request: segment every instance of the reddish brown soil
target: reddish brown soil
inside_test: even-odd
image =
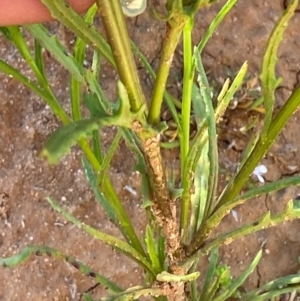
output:
[[[35,95],[23,87],[15,80],[0,74],[0,250],[0,258],[20,252],[27,245],[44,245],[54,247],[74,256],[123,286],[138,285],[141,279],[137,265],[120,256],[104,245],[84,234],[51,209],[45,198],[50,195],[81,220],[110,233],[117,234],[96,202],[87,184],[80,162],[81,153],[77,148],[57,166],[49,166],[38,155],[46,138],[59,124],[47,106]],[[249,76],[253,78],[259,74],[263,51],[269,34],[282,12],[281,1],[240,0],[205,48],[204,63],[217,88],[226,77],[235,73],[246,59],[249,63]],[[79,272],[62,261],[41,257],[32,257],[27,262],[15,268],[0,268],[0,301],[53,300],[76,300],[95,283],[91,278],[84,277]],[[259,266],[244,286],[248,290],[277,277],[298,271],[299,235],[300,221],[294,221],[269,230],[265,230],[224,247],[221,252],[222,261],[231,267],[233,275],[238,275],[254,257],[260,247],[264,245],[265,254]],[[263,161],[269,170],[264,179],[270,182],[300,171],[299,145],[300,138],[299,121],[300,115],[298,111],[290,121],[270,152]],[[139,192],[139,176],[133,171],[134,159],[123,144],[114,160],[110,176],[112,181],[139,233],[144,232],[144,221],[139,193],[135,197],[123,188],[128,184]],[[284,79],[277,93],[276,110],[284,103],[299,79],[300,61],[299,14],[295,15],[287,31],[279,53],[278,73]],[[243,110],[235,109],[228,113],[220,134],[220,157],[223,168],[230,172],[234,170],[235,164],[247,140],[247,136],[242,135],[239,130],[252,115]],[[165,25],[152,19],[148,10],[144,15],[129,21],[129,29],[132,37],[153,65],[157,66]],[[267,210],[279,212],[290,198],[295,197],[299,192],[298,187],[290,187],[282,191],[253,200],[237,210],[238,222],[229,214],[220,228],[230,229],[260,216]],[[64,105],[69,108],[68,75],[53,59],[47,58],[47,70],[52,86]],[[222,3],[197,14],[194,36],[194,43],[198,42]],[[19,57],[16,50],[1,36],[0,57],[21,69],[25,74],[31,75],[24,63]],[[105,90],[112,96],[116,74],[107,68],[106,77],[102,79]],[[172,79],[181,79],[181,59],[178,51],[172,71]],[[148,75],[141,69],[141,76],[146,94],[150,95],[152,87]],[[105,144],[109,145],[114,133],[113,129],[107,129],[103,135]],[[67,43],[72,42],[72,36],[59,27],[59,34]],[[98,286],[92,295],[99,299],[103,292]],[[227,148],[232,141],[235,147]]]

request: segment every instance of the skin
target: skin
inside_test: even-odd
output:
[[[0,0],[0,26],[19,25],[37,23],[51,21],[52,17],[46,7],[42,4],[40,0]],[[67,0],[70,4],[78,13],[82,13],[86,11],[96,0]]]

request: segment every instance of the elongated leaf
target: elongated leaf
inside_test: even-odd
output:
[[[278,278],[262,286],[257,289],[250,292],[244,295],[243,296],[243,300],[248,301],[255,301],[266,300],[270,297],[274,297],[280,294],[283,294],[297,289],[298,290],[300,286],[300,275],[298,274],[293,274],[295,275],[290,275]]]
[[[293,177],[285,178],[272,183],[268,183],[263,186],[257,187],[245,193],[241,196],[236,198],[224,205],[214,212],[214,214],[210,217],[205,225],[206,229],[201,229],[205,232],[208,228],[213,229],[219,225],[222,220],[228,213],[232,209],[238,205],[242,204],[247,200],[258,196],[266,193],[270,193],[284,188],[293,185],[300,185],[300,176],[295,176]]]
[[[258,264],[262,256],[262,250],[260,250],[252,262],[242,274],[236,279],[232,281],[232,282],[223,293],[221,293],[218,297],[214,298],[214,301],[224,301],[226,300],[233,295],[236,291],[245,281],[254,270]]]
[[[43,53],[43,49],[39,42],[35,39],[34,44],[34,49],[35,49],[34,53],[35,59],[35,63],[42,77],[44,77],[46,81],[45,69],[44,71]]]
[[[248,200],[256,197],[260,195],[277,191],[293,185],[300,185],[300,176],[293,176],[276,181],[272,183],[266,183],[265,185],[254,188],[241,195],[241,196],[234,199],[221,207],[212,215],[208,221],[208,224],[213,225],[213,228],[217,227],[223,218],[227,215],[229,211],[235,207],[244,203]]]
[[[207,191],[209,174],[209,161],[207,155],[209,150],[204,150],[207,146],[208,135],[206,123],[205,106],[203,99],[198,89],[195,84],[193,87],[193,107],[198,129],[197,133],[190,148],[190,151],[186,159],[182,181],[185,193],[189,192],[193,184],[195,188],[195,192],[191,196],[192,213],[191,214],[191,221],[189,229],[189,236],[191,237],[200,226],[204,216],[204,211],[206,207],[206,201],[208,190]],[[215,111],[215,119],[217,123],[224,113],[230,101],[242,83],[247,70],[247,62],[245,62],[232,83],[228,88],[229,82],[226,89],[219,98],[217,107]],[[195,173],[195,175],[191,177],[191,171]],[[183,198],[188,198],[185,194]]]
[[[209,257],[209,263],[207,271],[205,277],[205,281],[203,287],[201,291],[202,292],[199,301],[209,301],[208,295],[209,297],[209,295],[213,296],[215,293],[215,287],[214,283],[217,281],[214,279],[219,256],[218,249],[216,248],[214,249],[213,249]],[[216,289],[218,288],[217,286]]]
[[[119,128],[116,135],[115,136],[108,149],[104,158],[103,159],[102,163],[101,168],[98,172],[97,178],[97,182],[98,184],[102,183],[104,177],[108,172],[108,170],[110,166],[111,161],[116,151],[119,146],[120,140],[122,136],[122,130]]]
[[[165,271],[164,271],[157,275],[156,279],[161,282],[189,282],[194,281],[200,276],[200,272],[195,272],[185,275],[175,275]]]
[[[287,205],[283,212],[273,216],[271,216],[270,210],[266,213],[259,219],[253,222],[251,222],[239,228],[227,233],[220,235],[210,243],[208,244],[201,250],[204,254],[208,252],[213,248],[219,246],[223,244],[227,245],[228,244],[235,240],[245,236],[270,227],[275,226],[285,221],[291,221],[300,218],[300,209],[297,209],[297,206],[294,205],[294,201],[290,200]]]
[[[218,155],[217,138],[215,116],[210,93],[210,89],[206,75],[204,69],[200,55],[199,51],[195,47],[195,54],[194,52],[196,69],[198,73],[198,81],[200,93],[202,94],[203,100],[205,104],[208,129],[208,140],[209,148],[208,152],[209,166],[208,191],[207,198],[207,202],[205,210],[204,216],[207,216],[214,207],[214,202],[217,187],[218,177]]]
[[[70,5],[66,5],[66,2],[63,0],[42,0],[42,3],[45,4],[50,11],[53,17],[59,21],[72,31],[74,32],[76,36],[81,38],[83,40],[88,44],[93,46],[97,50],[115,67],[114,59],[109,45],[101,35],[97,31],[94,27],[89,26],[72,8]]]
[[[209,166],[208,154],[209,146],[207,141],[202,148],[202,151],[196,167],[194,181],[194,192],[191,196],[191,213],[189,231],[189,240],[191,240],[194,234],[198,229],[203,221],[205,212],[205,208],[208,206],[207,202],[208,192]]]
[[[81,96],[82,82],[78,81],[71,73],[70,88],[71,103],[72,113],[73,120],[76,121],[81,119],[81,109],[80,111]],[[81,39],[82,38],[77,37],[74,47],[74,57],[78,64],[82,66],[83,65],[86,52],[86,48],[87,46],[86,42]],[[91,25],[93,23],[94,17],[97,11],[97,6],[93,5],[89,10],[85,16],[84,19],[87,23],[87,24]]]
[[[87,160],[83,157],[82,161],[85,173],[96,197],[99,203],[103,208],[108,216],[111,222],[120,230],[126,241],[143,255],[144,252],[140,243],[138,239],[135,234],[133,227],[130,220],[127,215],[121,203],[111,200],[106,198],[103,193],[99,190],[99,186],[97,183],[97,179]]]
[[[210,24],[209,28],[207,30],[204,34],[198,46],[197,47],[200,54],[208,41],[216,30],[219,25],[227,14],[230,11],[237,1],[238,0],[228,0],[222,8],[218,13],[217,15]]]
[[[54,35],[51,35],[45,27],[39,24],[35,24],[31,25],[24,26],[36,40],[37,39],[41,44],[46,49],[58,60],[60,64],[66,68],[72,75],[77,81],[84,82],[84,70],[82,66],[77,62],[71,54],[68,54],[65,48]]]
[[[53,248],[42,246],[28,246],[23,249],[19,254],[12,256],[8,258],[0,258],[0,266],[9,267],[14,267],[19,265],[28,260],[31,255],[42,256],[46,256],[65,261],[80,271],[83,275],[95,278],[95,280],[106,288],[107,288],[114,292],[121,292],[124,290],[105,277],[90,268],[72,256],[66,255],[64,253]]]
[[[274,300],[278,299],[275,297],[279,296],[283,296],[289,293],[295,292],[299,292],[300,286],[300,285],[293,285],[293,286],[276,290],[276,291],[267,292],[263,293],[259,296],[254,297],[251,299],[245,299],[245,301],[261,301],[270,300]],[[293,300],[291,297],[290,300]],[[298,299],[293,299],[296,300]]]
[[[90,165],[85,157],[83,157],[82,160],[83,167],[85,172],[85,174],[92,189],[97,200],[103,209],[104,209],[110,220],[115,226],[122,229],[122,228],[119,221],[116,217],[116,213],[112,206],[110,203],[101,192],[97,183],[97,179]]]
[[[211,242],[206,245],[201,249],[197,252],[193,253],[190,257],[181,263],[180,266],[185,267],[189,267],[191,263],[196,259],[201,255],[199,254],[206,255],[213,249],[223,244],[227,245],[237,239],[264,229],[278,225],[285,221],[291,221],[300,218],[300,209],[298,209],[297,204],[294,204],[294,200],[290,200],[287,205],[284,211],[276,215],[271,216],[270,210],[266,213],[259,219],[253,222],[251,222],[239,228],[227,233],[222,234]],[[211,225],[209,225],[207,229],[211,229]]]
[[[153,267],[157,273],[161,272],[163,269],[163,268],[160,263],[158,255],[156,252],[157,248],[156,247],[156,243],[153,232],[150,226],[148,225],[147,224],[145,236],[145,241],[147,249],[147,252],[151,261]]]
[[[67,115],[62,107],[55,97],[42,89],[39,87],[33,82],[19,72],[19,71],[0,59],[0,71],[3,72],[8,75],[13,77],[35,93],[40,97],[45,100],[45,101],[50,107],[53,112],[65,123],[69,123],[70,119],[68,115]]]
[[[298,0],[292,0],[289,5],[287,9],[276,24],[268,40],[268,42],[263,59],[262,69],[260,78],[261,78],[262,89],[265,112],[264,125],[262,132],[262,136],[265,138],[272,120],[273,115],[273,111],[275,100],[275,90],[281,82],[281,78],[277,79],[275,73],[275,69],[278,58],[277,57],[277,51],[280,44],[283,38],[283,34],[288,25],[289,21],[293,15],[298,5]]]
[[[131,246],[125,242],[115,237],[108,234],[102,232],[96,229],[81,222],[65,210],[58,205],[55,201],[48,197],[48,201],[53,208],[61,214],[68,220],[76,226],[92,236],[110,246],[116,250],[130,258],[136,262],[150,273],[155,276],[155,273],[151,265],[145,257],[143,256],[136,250]]]
[[[135,286],[136,287],[132,287],[121,293],[116,294],[112,294],[108,296],[101,299],[103,301],[129,301],[136,300],[141,297],[146,296],[152,296],[154,297],[161,296],[167,293],[160,288],[158,287],[152,287],[154,288],[149,287]]]
[[[269,149],[287,122],[296,111],[300,104],[300,86],[298,86],[293,92],[272,121],[271,125],[269,128],[268,134],[265,139],[259,138],[253,150],[249,156],[240,170],[232,177],[219,198],[218,203],[218,208],[236,198],[240,192],[244,184],[248,181],[249,177],[255,168],[266,153]]]
[[[215,117],[216,123],[218,123],[223,115],[224,115],[225,111],[228,107],[228,106],[234,95],[242,85],[244,79],[247,72],[248,66],[247,60],[242,66],[235,77],[232,83],[225,93],[223,97],[218,98],[218,103],[215,112]]]
[[[9,33],[5,35],[11,40],[18,50],[20,54],[23,58],[28,64],[32,70],[37,79],[39,84],[43,89],[48,90],[47,88],[49,87],[48,83],[46,78],[39,68],[39,67],[36,63],[35,57],[31,54],[31,51],[23,35],[19,26],[8,26],[7,29]]]

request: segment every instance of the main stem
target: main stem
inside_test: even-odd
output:
[[[127,90],[132,110],[136,111],[140,109],[141,105],[146,103],[145,98],[140,83],[131,47],[126,24],[120,3],[119,1],[103,0],[97,0],[99,11],[107,36],[109,43],[111,47],[116,64],[117,70],[121,80]]]
[[[179,261],[179,254],[181,250],[180,238],[178,226],[176,219],[176,205],[172,200],[169,191],[160,149],[160,136],[152,130],[147,128],[142,120],[138,120],[133,125],[133,129],[140,138],[142,149],[146,163],[151,186],[152,198],[154,204],[153,211],[163,230],[166,240],[168,256],[170,260],[170,265],[176,266],[175,262]],[[145,102],[143,94],[139,84],[139,80],[131,49],[129,36],[127,32],[123,14],[120,5],[119,1],[103,0],[98,0],[99,10],[104,26],[109,43],[113,52],[114,57],[119,75],[128,92],[129,97],[132,109],[137,110]],[[169,42],[172,46],[166,45],[167,53],[170,54],[168,70],[170,66],[175,49],[180,36],[181,30],[175,27],[171,30],[174,34],[169,35]],[[168,73],[164,65],[162,68],[165,78],[164,82],[166,81]],[[165,83],[163,83],[163,88],[158,89],[161,93],[161,99],[164,92]],[[161,76],[157,83],[161,83],[163,80]]]

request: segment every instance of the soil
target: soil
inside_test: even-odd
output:
[[[43,143],[59,124],[47,106],[36,96],[12,78],[0,74],[0,234],[0,257],[6,257],[19,252],[27,245],[37,245],[50,246],[74,256],[124,287],[141,284],[141,272],[136,265],[76,228],[51,209],[45,198],[50,196],[84,222],[112,234],[119,235],[96,202],[85,178],[81,163],[81,152],[77,147],[56,166],[49,166],[39,155]],[[210,78],[218,89],[226,77],[236,73],[246,59],[249,65],[250,88],[259,89],[259,84],[255,82],[259,73],[263,52],[269,35],[283,10],[280,0],[240,0],[222,24],[206,47],[203,59]],[[39,300],[80,300],[83,293],[93,286],[95,282],[64,262],[51,258],[31,256],[25,263],[14,268],[0,268],[0,301]],[[222,248],[221,253],[222,262],[229,265],[234,276],[240,274],[263,245],[265,254],[258,267],[244,285],[246,291],[277,277],[297,272],[300,243],[299,233],[300,221],[285,223],[275,228],[261,231]],[[143,234],[145,223],[139,191],[140,178],[133,168],[135,161],[131,154],[122,143],[113,161],[110,177],[127,210],[139,234]],[[296,112],[262,163],[269,169],[264,178],[268,183],[290,175],[299,174],[300,169],[299,144],[300,138],[299,123],[300,113]],[[289,25],[279,52],[277,73],[284,78],[276,94],[277,99],[275,111],[282,105],[298,83],[300,66],[300,40],[299,35],[300,15],[296,14]],[[229,111],[220,127],[220,164],[225,173],[224,177],[233,171],[249,136],[239,130],[258,114],[239,108],[240,102],[236,108]],[[267,209],[274,213],[283,209],[288,200],[299,194],[299,187],[290,187],[276,193],[255,199],[236,209],[237,215],[228,215],[221,226],[221,230],[233,228],[260,217]],[[142,15],[129,21],[129,30],[132,38],[140,47],[153,66],[157,66],[164,34],[164,23],[153,20],[149,9]],[[68,74],[50,57],[46,57],[46,69],[55,92],[65,107],[69,108]],[[220,2],[198,13],[195,24],[194,43],[198,42],[218,10],[225,1]],[[23,71],[28,76],[32,75],[14,47],[1,36],[0,57]],[[116,74],[104,63],[102,80],[105,91],[112,97],[114,93]],[[176,55],[172,72],[173,82],[180,82],[182,71],[180,48]],[[50,26],[70,47],[75,42],[72,35],[53,22]],[[152,83],[145,71],[140,67],[140,73],[146,95],[151,93]],[[108,129],[103,133],[104,147],[108,146],[115,133],[114,129]],[[178,153],[166,151],[166,157],[171,165],[178,166]],[[92,292],[93,298],[98,299],[106,292],[98,286]],[[128,185],[136,191],[136,195],[127,190]],[[180,84],[175,87],[180,93]],[[150,6],[159,1],[152,0]]]

